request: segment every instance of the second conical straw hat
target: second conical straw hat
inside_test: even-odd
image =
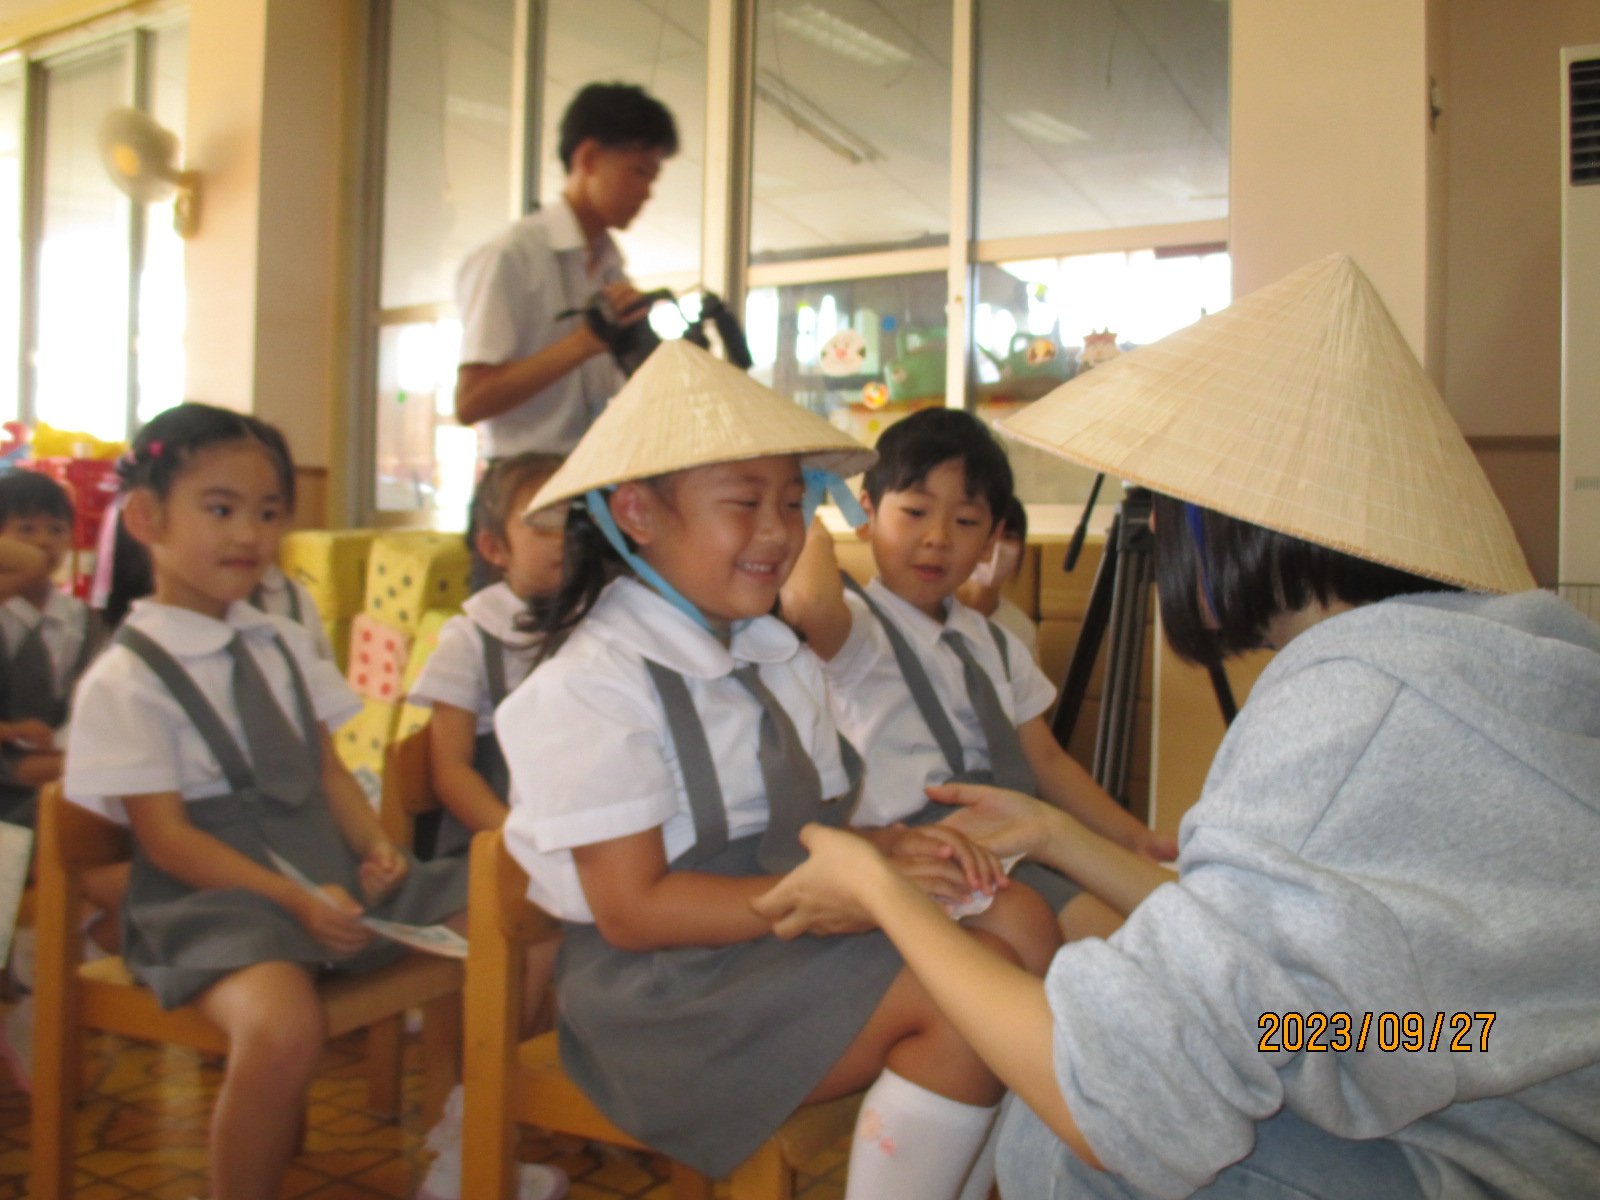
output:
[[[1088,371],[1000,424],[1006,434],[1104,472],[1262,526],[1447,583],[1489,592],[1513,592],[1534,584],[1506,515],[1458,428],[1371,284],[1348,256],[1335,255],[1308,266],[1177,333]]]
[[[536,494],[527,511],[542,509],[602,487],[690,468],[773,455],[799,455],[805,466],[826,469],[845,477],[866,470],[876,459],[876,454],[822,419],[706,351],[681,339],[663,342],[615,396],[562,465]]]

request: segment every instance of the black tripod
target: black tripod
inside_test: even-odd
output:
[[[1132,753],[1137,700],[1153,578],[1152,494],[1147,488],[1128,487],[1111,523],[1082,624],[1082,631],[1063,682],[1052,725],[1053,734],[1064,749],[1070,744],[1102,643],[1110,635],[1092,767],[1093,778],[1126,808],[1128,804],[1127,782]],[[1104,475],[1097,478],[1065,558],[1064,569],[1070,572],[1075,567]],[[1227,678],[1219,665],[1210,668],[1212,686],[1225,722],[1230,724],[1237,710]]]

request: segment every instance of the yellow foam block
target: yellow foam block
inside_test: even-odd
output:
[[[415,634],[425,611],[457,607],[467,598],[470,557],[464,540],[460,534],[409,531],[380,534],[373,542],[367,570],[365,611],[384,623],[407,634]]]
[[[358,713],[337,732],[335,743],[339,756],[349,770],[360,778],[367,776],[375,779],[381,776],[384,753],[392,738],[398,707],[395,703],[367,699]]]
[[[339,619],[322,619],[322,626],[334,656],[334,660],[342,674],[348,661],[351,621],[350,617]]]
[[[351,617],[362,610],[370,550],[375,534],[374,530],[344,530],[340,531],[298,530],[284,535],[279,552],[279,564],[286,574],[306,587],[325,620],[336,621]]]
[[[410,656],[402,678],[402,694],[408,694],[429,657],[437,647],[440,632],[444,624],[459,611],[458,609],[430,609],[423,614],[411,646]]]
[[[407,702],[400,707],[394,734],[394,741],[400,741],[424,727],[432,717],[432,706]]]

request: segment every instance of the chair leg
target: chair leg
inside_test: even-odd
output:
[[[404,1013],[373,1023],[367,1030],[365,1041],[369,1110],[390,1120],[397,1119],[401,1108],[402,1057],[404,1036]]]
[[[430,1002],[423,1007],[421,1046],[423,1077],[421,1115],[423,1127],[430,1128],[438,1120],[451,1090],[461,1078],[462,1032],[462,997],[459,991]]]
[[[673,1200],[713,1200],[714,1190],[713,1182],[701,1173],[676,1162],[670,1162],[670,1186]]]
[[[794,1192],[793,1173],[785,1162],[778,1141],[774,1138],[763,1143],[756,1152],[733,1172],[730,1181],[730,1200],[793,1200]]]

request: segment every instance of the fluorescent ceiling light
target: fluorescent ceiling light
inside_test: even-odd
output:
[[[858,63],[873,66],[902,65],[911,61],[912,55],[907,51],[862,29],[815,4],[803,3],[791,10],[774,13],[773,20],[783,30]]]
[[[1091,135],[1081,129],[1038,110],[1003,113],[1003,119],[1019,132],[1053,144],[1066,145],[1092,140]]]

